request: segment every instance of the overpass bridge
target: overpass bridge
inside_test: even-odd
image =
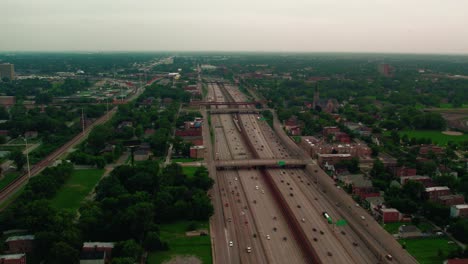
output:
[[[270,110],[268,109],[258,109],[240,108],[224,108],[222,109],[214,109],[206,110],[211,114],[257,114],[263,112],[261,111]]]
[[[286,159],[282,160],[278,159],[247,159],[243,160],[219,160],[215,161],[215,165],[218,170],[225,169],[253,168],[263,167],[264,168],[303,168],[309,163],[304,160],[298,159]]]
[[[261,102],[254,101],[244,102],[225,102],[207,101],[191,101],[190,104],[196,106],[196,105],[203,106],[211,106],[211,105],[215,106],[222,105],[235,106],[254,105],[255,105]]]

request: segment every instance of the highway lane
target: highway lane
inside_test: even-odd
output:
[[[260,177],[251,175],[256,172],[247,170],[242,172],[228,171],[219,171],[218,174],[222,176],[221,178],[217,176],[220,186],[230,186],[224,188],[226,199],[230,201],[235,200],[232,207],[229,203],[229,207],[224,207],[226,220],[229,218],[228,214],[233,216],[228,224],[231,223],[236,226],[236,237],[240,241],[233,243],[246,246],[252,245],[252,253],[244,254],[249,258],[245,259],[242,252],[244,246],[239,246],[242,263],[284,263],[288,262],[295,263],[306,263],[306,261],[298,250],[298,246],[295,241],[291,239],[283,241],[283,237],[291,237],[286,222],[282,217],[272,199],[268,194],[262,193],[263,197],[255,197],[255,193],[249,189],[253,189],[251,181]],[[239,159],[252,157],[242,144],[242,140],[232,120],[232,115],[221,115],[218,117],[212,116],[212,124],[215,128],[215,152],[218,153],[217,158],[222,159],[227,159],[231,155]],[[243,227],[234,223],[238,220],[234,207],[240,212],[240,216],[244,217],[248,224]],[[275,225],[278,225],[276,234],[268,234],[270,228],[272,233],[271,221],[275,221]],[[222,96],[219,92],[215,91],[213,93],[215,100],[223,100]],[[268,215],[277,215],[275,220]],[[253,200],[258,200],[258,204],[253,204]],[[254,205],[262,205],[258,210]],[[267,222],[270,222],[270,226],[264,227]],[[233,232],[229,227],[227,233]],[[240,152],[246,152],[242,155],[239,155]],[[225,213],[231,210],[231,214]],[[265,235],[269,235],[269,240]],[[258,190],[257,194],[262,192]],[[300,254],[291,254],[297,252]]]
[[[349,242],[356,240],[356,238],[363,237],[362,235],[358,236],[359,235],[354,235],[353,232],[348,232],[351,234],[345,238],[347,239],[343,239],[339,240],[341,241],[345,241],[345,242],[341,242],[339,243],[344,243],[344,247],[348,248],[345,250],[356,252],[357,256],[361,258],[371,258],[372,254],[367,248],[359,249],[352,250],[349,245],[348,246]],[[265,148],[267,147],[261,147],[261,143],[260,145],[256,145],[257,147],[258,152],[265,157],[270,157],[274,156],[279,157],[284,157],[284,154],[279,156],[272,153],[266,153]],[[253,128],[251,132],[250,130],[250,136],[254,139],[252,140],[258,141],[260,137],[260,133]],[[322,208],[329,208],[334,206],[335,205],[326,204],[322,204]],[[381,258],[383,253],[384,255],[386,251],[386,249],[381,248],[380,250],[381,254],[377,257]],[[411,258],[408,258],[409,263],[415,262],[413,261],[415,260],[410,257]],[[367,262],[371,263],[375,261],[375,259],[368,259]],[[355,216],[352,221],[361,216]],[[405,252],[403,252],[404,255],[409,255]],[[383,243],[377,241],[378,245],[379,244]],[[267,142],[275,142],[270,139],[271,140]],[[381,230],[377,230],[381,233],[383,231]],[[304,191],[305,193],[309,193],[308,191]],[[346,245],[346,240],[348,241],[348,244],[347,243]],[[345,234],[349,233],[345,231]],[[323,199],[324,201],[327,199]],[[368,235],[371,236],[371,234]],[[241,118],[244,119],[246,118]],[[320,201],[322,200],[321,198]],[[366,219],[369,220],[371,219]],[[342,235],[345,236],[347,235]],[[401,248],[400,251],[401,253]]]

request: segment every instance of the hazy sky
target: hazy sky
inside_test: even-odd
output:
[[[468,0],[229,0],[22,0],[0,0],[0,51],[19,51],[23,50],[44,51],[104,51],[119,50],[123,51],[144,50],[157,51],[161,50],[182,51],[319,51],[448,53],[468,53]]]

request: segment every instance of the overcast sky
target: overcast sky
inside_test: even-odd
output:
[[[314,51],[435,53],[468,53],[468,0],[190,0],[0,0],[0,51],[150,51]]]

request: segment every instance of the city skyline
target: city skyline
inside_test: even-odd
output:
[[[436,0],[392,1],[383,0],[377,1],[364,0],[347,2],[332,0],[273,2],[264,0],[250,1],[245,0],[222,3],[213,0],[191,1],[178,1],[158,3],[145,0],[139,1],[137,6],[133,1],[92,1],[68,2],[49,0],[39,2],[22,0],[5,2],[0,12],[0,23],[4,29],[0,51],[255,51],[278,52],[339,52],[468,54],[468,20],[463,11],[468,9],[468,3],[458,0],[446,2]]]

